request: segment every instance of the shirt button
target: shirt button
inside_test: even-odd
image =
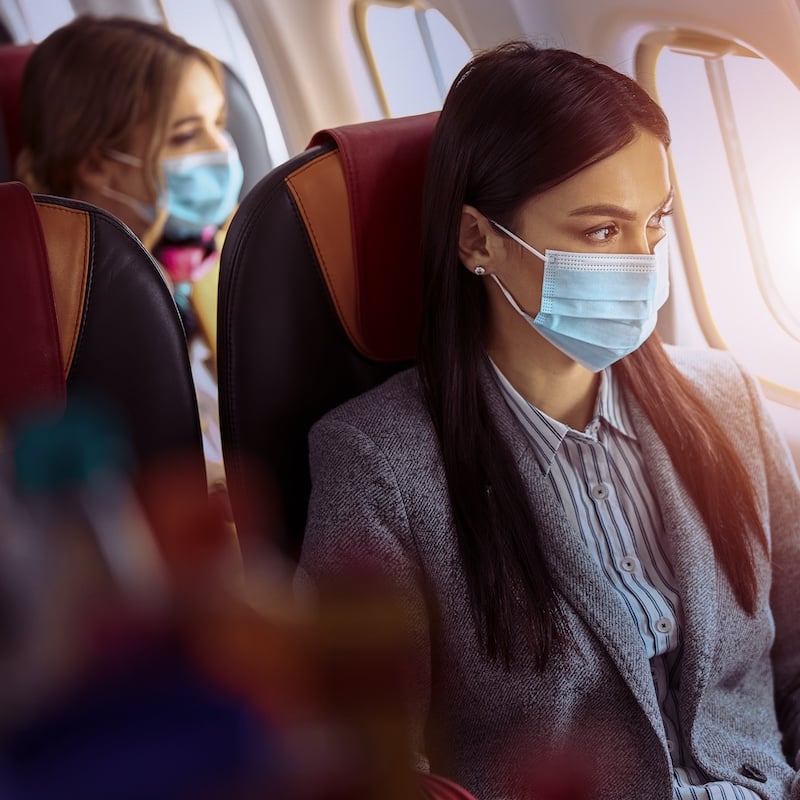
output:
[[[674,755],[675,749],[675,745],[672,739],[667,739],[667,746],[668,750],[671,755]]]
[[[656,629],[659,633],[664,634],[671,633],[674,626],[672,620],[666,617],[663,617],[656,621],[655,626]]]
[[[620,562],[620,566],[623,571],[630,573],[635,571],[637,565],[637,561],[634,557],[630,556],[624,556]]]
[[[602,500],[606,499],[609,495],[609,487],[605,484],[601,483],[596,485],[591,488],[591,493],[593,497],[598,500]]]

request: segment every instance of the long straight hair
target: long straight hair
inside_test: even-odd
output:
[[[538,48],[528,42],[511,42],[476,56],[458,75],[443,107],[431,149],[423,199],[424,294],[418,365],[426,400],[440,443],[461,558],[468,585],[472,614],[488,657],[510,665],[518,631],[512,623],[522,610],[527,622],[523,630],[537,667],[543,669],[553,651],[569,641],[553,581],[544,562],[536,522],[518,470],[495,425],[479,380],[487,362],[484,347],[488,313],[484,286],[464,269],[457,254],[462,205],[471,205],[508,226],[525,201],[628,145],[643,131],[651,132],[668,148],[670,141],[668,122],[660,107],[631,79],[602,64],[569,51]],[[663,442],[678,475],[688,489],[709,529],[716,555],[741,607],[754,612],[756,587],[753,540],[764,539],[752,485],[733,446],[687,380],[671,362],[655,333],[640,349],[614,366],[623,386],[636,398]]]

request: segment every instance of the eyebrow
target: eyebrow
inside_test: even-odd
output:
[[[597,204],[580,207],[569,212],[569,216],[614,216],[629,221],[635,220],[636,214],[628,209],[612,204]],[[674,197],[674,188],[670,188],[669,192],[658,208],[661,209],[667,207]]]
[[[172,128],[177,127],[187,123],[194,122],[202,120],[202,117],[199,115],[192,115],[176,120],[172,124]]]
[[[198,122],[203,120],[203,116],[199,114],[190,115],[175,121],[171,123],[171,128],[175,128],[188,123]],[[219,116],[224,117],[227,115],[228,108],[226,103],[220,107]]]

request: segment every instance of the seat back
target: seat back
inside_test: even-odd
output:
[[[182,326],[170,290],[152,258],[128,229],[108,213],[84,203],[46,196],[32,196],[22,183],[1,183],[0,188],[0,233],[4,249],[4,288],[0,295],[0,323],[4,344],[0,352],[0,420],[22,415],[34,405],[60,406],[76,397],[108,409],[126,431],[138,465],[143,468],[178,457],[205,495],[205,472],[197,405]]]
[[[227,110],[227,128],[236,145],[243,167],[244,174],[240,197],[244,197],[256,183],[268,173],[273,166],[260,117],[249,93],[244,84],[238,76],[227,64],[223,64]]]
[[[283,513],[284,529],[275,533],[290,556],[298,554],[305,522],[309,488],[307,433],[312,423],[336,405],[376,385],[414,360],[421,303],[420,210],[423,179],[436,113],[343,127],[319,133],[306,151],[275,169],[246,196],[231,225],[222,253],[218,321],[218,368],[222,442],[234,514],[240,532],[257,534],[269,529],[271,509],[254,510],[247,487],[271,480]]]

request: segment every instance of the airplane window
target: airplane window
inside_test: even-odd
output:
[[[15,40],[38,42],[45,38],[56,29],[70,22],[74,18],[75,13],[69,0],[51,0],[47,4],[31,2],[13,4],[8,4],[3,8],[4,13],[10,16],[8,27],[13,31]]]
[[[800,407],[800,372],[786,367],[800,362],[800,246],[795,232],[800,206],[796,188],[800,183],[800,162],[797,158],[796,132],[800,126],[800,92],[774,64],[739,46],[715,40],[713,46],[693,47],[668,44],[660,50],[655,67],[656,95],[670,118],[673,136],[672,157],[686,229],[678,231],[683,258],[703,331],[711,345],[728,347],[768,382],[768,393],[789,405]]]
[[[373,66],[373,73],[386,116],[398,116],[422,113],[440,108],[451,83],[460,69],[472,56],[470,49],[458,32],[440,12],[432,9],[418,9],[411,6],[398,7],[370,4],[367,9],[365,30],[362,36],[362,43]]]

